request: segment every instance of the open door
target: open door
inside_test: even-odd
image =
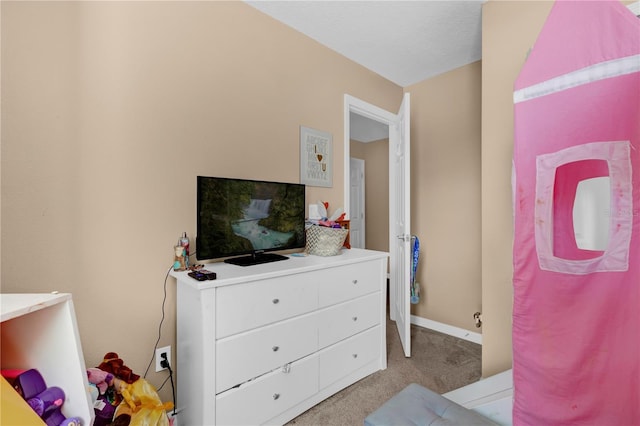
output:
[[[390,211],[390,235],[389,239],[391,272],[390,277],[390,317],[395,321],[402,344],[405,356],[409,357],[411,353],[410,324],[410,278],[411,256],[410,246],[411,242],[410,225],[410,94],[405,93],[397,118],[397,122],[390,126],[389,149],[389,163],[390,185],[389,193]]]
[[[345,176],[350,176],[350,154],[349,143],[350,137],[349,114],[353,112],[389,126],[389,224],[390,284],[389,296],[390,318],[396,322],[405,355],[409,357],[411,352],[410,343],[410,270],[411,266],[410,201],[410,94],[405,92],[398,114],[392,113],[349,95],[345,95],[345,129],[344,140]],[[344,198],[344,205],[350,206],[350,179],[345,179]]]

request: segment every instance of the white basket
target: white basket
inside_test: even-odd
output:
[[[332,256],[340,254],[340,251],[343,246],[349,231],[348,229],[324,227],[325,226],[312,225],[306,229],[306,251],[310,254],[322,256]]]

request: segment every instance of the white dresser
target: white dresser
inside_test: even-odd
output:
[[[178,380],[177,405],[180,425],[238,425],[283,424],[340,390],[374,372],[386,368],[386,293],[387,253],[352,248],[332,257],[293,257],[284,261],[246,267],[217,263],[205,265],[217,274],[217,280],[198,282],[183,272],[172,272],[177,281],[177,374]]]

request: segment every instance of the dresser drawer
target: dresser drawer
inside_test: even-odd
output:
[[[225,286],[217,289],[216,298],[216,335],[218,339],[237,333],[315,310],[318,306],[317,281],[310,279],[310,274],[296,274],[283,277],[273,278],[240,285]]]
[[[381,271],[380,262],[376,261],[330,268],[322,271],[322,281],[318,288],[319,294],[319,303],[320,307],[325,307],[377,291],[381,290]]]
[[[248,380],[256,377],[317,351],[318,347],[318,317],[316,312],[283,321],[275,324],[225,338],[216,342],[216,394]]]
[[[380,359],[380,351],[381,347],[380,334],[380,327],[377,326],[341,342],[324,350],[319,353],[320,359],[320,389],[324,388],[371,362]]]
[[[232,389],[216,396],[216,425],[258,425],[264,423],[302,401],[310,397],[318,391],[318,355],[314,354],[290,365],[288,373],[280,369],[247,383],[236,389]]]
[[[362,297],[327,308],[319,312],[319,347],[323,348],[379,324],[380,320],[380,296],[380,292],[376,292]]]

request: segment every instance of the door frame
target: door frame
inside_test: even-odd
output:
[[[396,236],[397,226],[397,213],[394,209],[395,204],[389,199],[389,245],[390,259],[388,277],[390,282],[389,295],[390,319],[395,321],[406,358],[411,355],[410,325],[409,280],[409,239],[410,225],[407,216],[403,222],[407,224],[402,236]],[[402,119],[405,114],[409,114],[408,107],[410,103],[409,93],[405,93],[398,113],[393,113],[346,94],[344,96],[344,206],[350,206],[350,116],[352,112],[388,126],[389,130],[389,181],[390,197],[397,173],[392,172],[393,168],[391,162],[395,160],[397,156],[395,143],[402,144],[402,134],[406,134],[409,139],[409,131],[403,127],[409,125],[410,119],[408,115]],[[403,200],[410,200],[410,187],[403,186]],[[396,237],[402,238],[403,242],[401,253],[404,257],[398,255],[399,250],[396,244]],[[410,163],[409,152],[408,148],[404,154],[407,167]],[[398,135],[400,140],[392,141],[392,130]],[[398,305],[398,296],[407,300],[401,300],[402,306]],[[406,282],[398,283],[399,278],[407,278]],[[408,208],[404,207],[403,210],[406,214],[410,214]],[[408,177],[403,175],[403,180],[407,181]],[[406,143],[408,147],[409,141],[407,138]],[[406,288],[397,287],[406,285]],[[397,318],[398,314],[402,318]]]
[[[350,206],[350,113],[353,112],[357,114],[389,126],[392,126],[395,122],[397,114],[392,113],[347,94],[344,94],[344,174],[343,191],[344,197],[343,206]],[[350,219],[348,212],[347,219]]]

